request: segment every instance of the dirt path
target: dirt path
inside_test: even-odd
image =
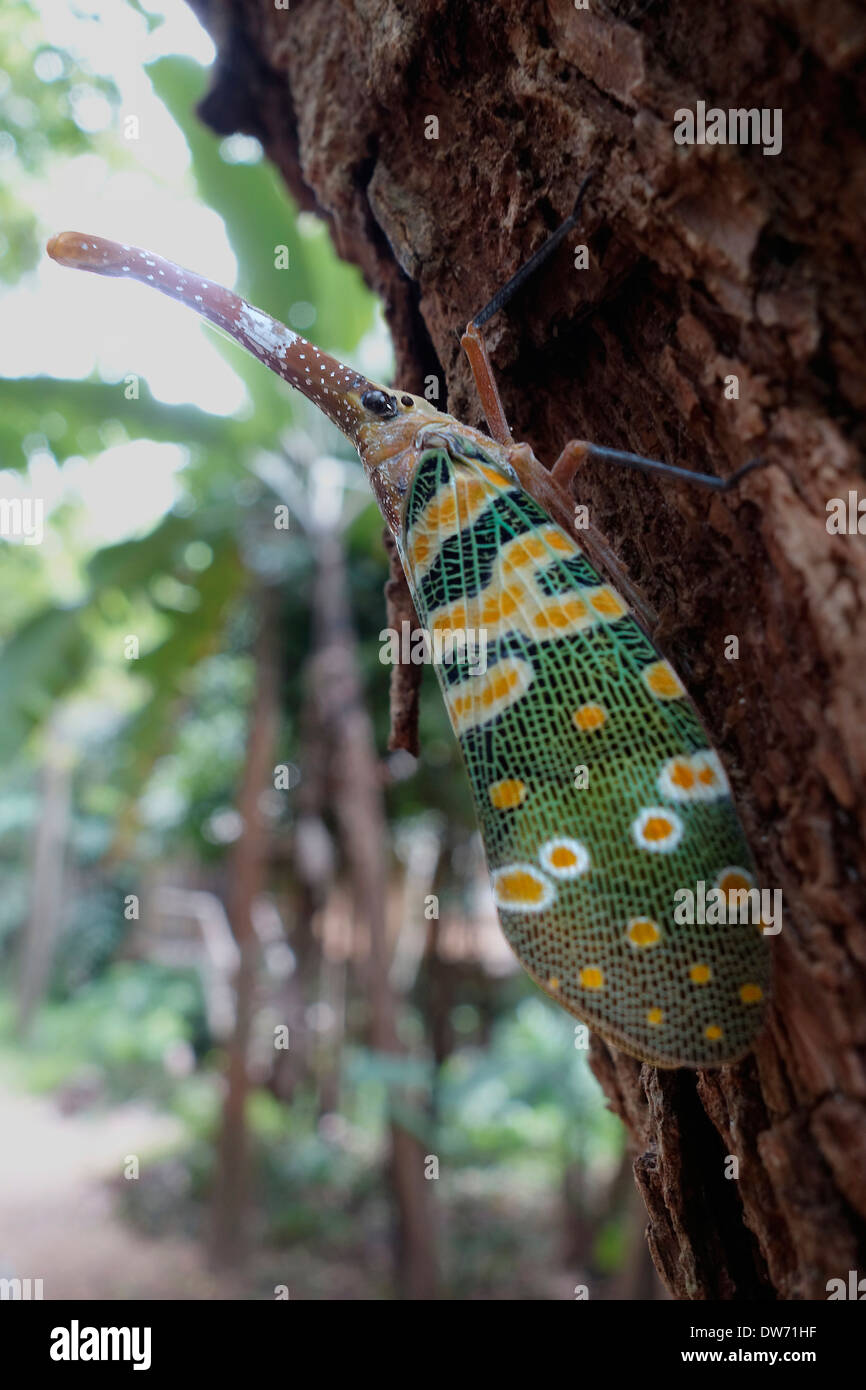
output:
[[[239,1297],[238,1286],[207,1269],[200,1245],[188,1239],[152,1239],[123,1224],[113,1211],[117,1202],[108,1182],[122,1174],[126,1155],[137,1154],[143,1167],[147,1156],[178,1137],[176,1122],[139,1104],[128,1104],[103,1112],[63,1115],[53,1100],[19,1093],[0,1075],[0,1277],[42,1278],[44,1299],[222,1299]]]

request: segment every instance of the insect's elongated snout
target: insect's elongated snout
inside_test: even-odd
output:
[[[322,410],[357,447],[360,428],[381,413],[383,396],[389,404],[394,399],[382,388],[301,337],[266,313],[255,308],[233,292],[144,249],[121,244],[98,236],[67,231],[52,237],[47,246],[48,255],[62,265],[109,276],[126,277],[144,283],[187,305],[235,339]]]
[[[52,237],[46,246],[50,257],[64,266],[141,282],[183,303],[232,337],[326,414],[358,450],[383,514],[394,533],[398,531],[417,429],[433,421],[450,421],[422,399],[403,393],[396,394],[325,352],[233,292],[151,252],[89,234],[67,231]]]

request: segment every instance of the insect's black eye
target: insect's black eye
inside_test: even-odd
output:
[[[371,413],[383,419],[390,418],[397,414],[396,398],[378,389],[372,389],[363,393],[361,397],[361,404]]]

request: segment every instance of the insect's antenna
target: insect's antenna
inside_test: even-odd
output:
[[[580,186],[572,213],[551,235],[534,254],[497,292],[489,302],[468,324],[461,338],[461,344],[468,358],[491,437],[507,447],[514,443],[496,383],[495,375],[480,328],[506,304],[520,288],[553,253],[579,221],[584,193],[595,172],[591,170],[584,178]]]
[[[479,328],[504,307],[521,287],[553,253],[565,238],[577,225],[579,221],[585,192],[596,171],[592,169],[584,178],[580,186],[572,213],[498,291],[488,303],[472,320],[473,325]]]

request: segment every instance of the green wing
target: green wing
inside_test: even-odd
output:
[[[457,438],[421,457],[407,497],[401,549],[420,620],[433,638],[445,643],[464,631],[479,633],[479,644],[436,668],[468,769],[503,931],[523,965],[549,995],[624,1050],[661,1066],[719,1065],[747,1052],[759,1028],[768,984],[768,955],[759,920],[717,924],[683,921],[683,893],[722,888],[716,898],[755,886],[755,871],[721,765],[682,686],[610,585],[605,584],[578,547],[514,481],[494,455]]]

